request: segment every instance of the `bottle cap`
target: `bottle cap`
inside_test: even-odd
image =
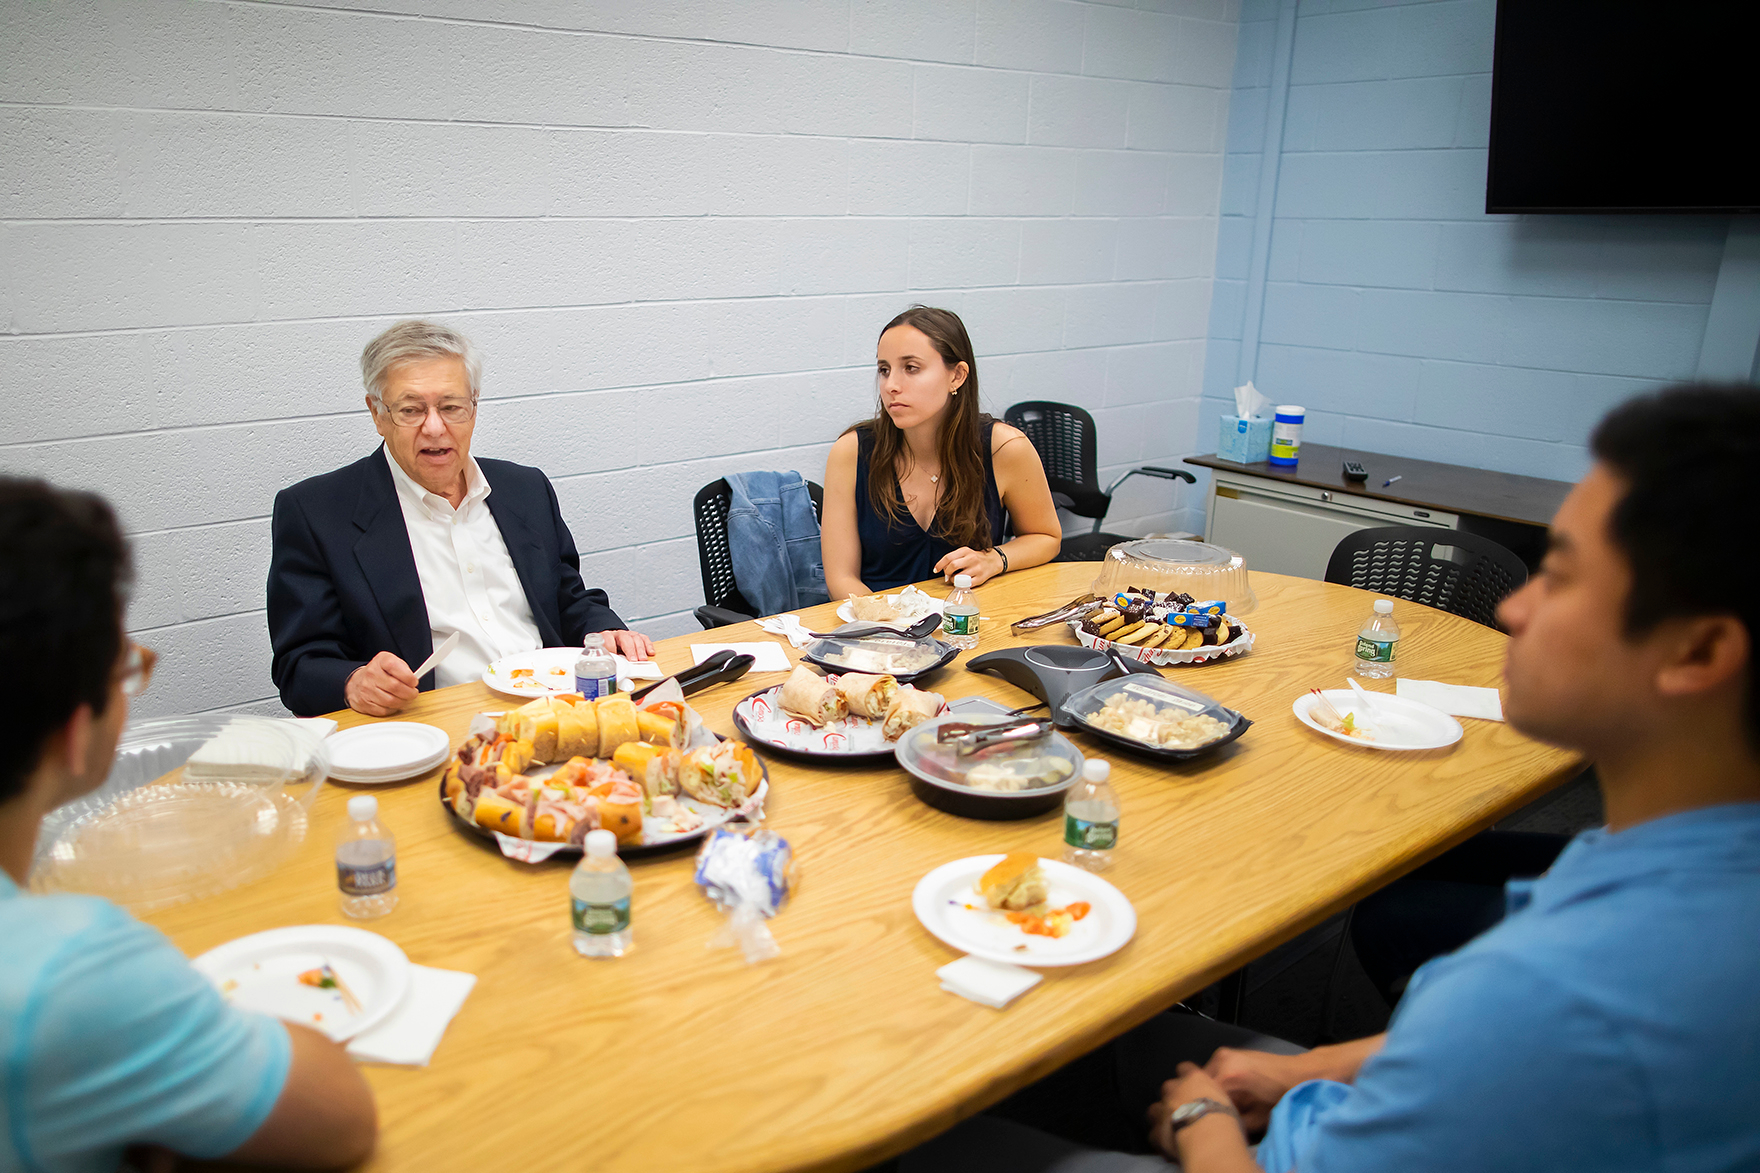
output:
[[[617,842],[615,833],[609,830],[602,829],[589,832],[585,839],[586,854],[594,858],[615,857]]]
[[[956,574],[954,581],[955,589],[970,589],[972,586],[971,576],[967,574]]]
[[[603,638],[602,633],[587,633],[583,639],[583,649],[593,651],[603,651]]]
[[[368,821],[374,819],[377,813],[377,798],[372,795],[357,795],[349,799],[347,805],[347,811],[350,818],[357,822]]]
[[[1374,612],[1381,615],[1390,615],[1393,610],[1393,604],[1391,600],[1381,599],[1374,603]]]
[[[1110,763],[1101,759],[1089,758],[1084,761],[1082,775],[1084,780],[1092,782],[1100,782],[1108,780],[1110,773]]]

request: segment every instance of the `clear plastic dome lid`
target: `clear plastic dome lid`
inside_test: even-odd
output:
[[[1225,600],[1229,613],[1248,613],[1257,606],[1244,558],[1220,546],[1190,540],[1151,538],[1122,543],[1109,549],[1091,592],[1105,598],[1123,591],[1154,591],[1158,597],[1173,593],[1185,593],[1197,601]]]
[[[250,716],[152,718],[126,725],[108,778],[97,790],[49,813],[40,830],[30,879],[33,890],[83,893],[106,897],[139,913],[212,895],[270,874],[305,837],[308,812],[330,768],[323,739],[292,722]]]

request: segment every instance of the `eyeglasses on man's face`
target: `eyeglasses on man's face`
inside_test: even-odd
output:
[[[385,409],[395,426],[406,428],[415,428],[423,425],[431,411],[437,413],[446,424],[460,424],[468,421],[474,417],[476,406],[475,401],[459,399],[447,399],[431,406],[419,401],[408,401],[387,405]]]
[[[124,696],[133,697],[144,691],[150,682],[157,658],[156,652],[130,640],[124,658],[119,683],[120,689]]]

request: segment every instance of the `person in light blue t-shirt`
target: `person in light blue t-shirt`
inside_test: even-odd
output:
[[[1577,836],[1542,877],[1509,883],[1505,919],[1454,953],[1431,960],[1414,974],[1386,1034],[1298,1054],[1241,1041],[1218,1047],[1219,1024],[1165,1016],[901,1159],[906,1173],[958,1167],[963,1173],[1150,1169],[1173,1157],[1190,1173],[1378,1173],[1385,1170],[1614,1173],[1665,1168],[1679,1173],[1760,1170],[1760,695],[1755,642],[1760,636],[1760,527],[1753,512],[1726,506],[1748,498],[1760,457],[1760,387],[1685,386],[1634,400],[1610,413],[1593,435],[1594,466],[1558,510],[1539,574],[1502,604],[1499,617],[1508,631],[1506,717],[1522,733],[1580,752],[1597,767],[1609,825]],[[1147,1113],[1150,1144],[1114,1143],[1126,1119],[1144,1114],[1145,1088],[1166,1079]]]
[[[54,666],[52,670],[0,674],[0,711],[8,712],[15,743],[0,760],[0,1052],[0,1173],[114,1171],[124,1160],[150,1168],[166,1167],[177,1155],[318,1168],[354,1163],[370,1153],[377,1128],[371,1092],[342,1049],[314,1031],[233,1009],[163,935],[101,898],[67,895],[29,895],[22,891],[43,814],[95,788],[107,774],[132,696],[147,685],[153,654],[123,638],[121,619],[129,556],[109,507],[92,495],[58,491],[41,482],[0,478],[0,662]]]

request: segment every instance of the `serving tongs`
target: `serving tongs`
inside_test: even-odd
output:
[[[939,744],[954,745],[956,756],[965,757],[996,746],[1021,747],[1038,744],[1049,737],[1054,727],[1049,717],[1023,717],[999,723],[983,724],[967,722],[948,722],[937,727],[936,739]]]
[[[740,679],[755,665],[755,657],[749,654],[737,654],[729,649],[723,649],[706,658],[703,662],[631,693],[630,700],[638,703],[648,694],[669,680],[676,680],[683,694],[688,696],[715,685]]]
[[[1083,618],[1103,605],[1105,600],[1091,593],[1085,594],[1054,610],[1040,615],[1019,620],[1011,625],[1011,631],[1017,634],[1062,622]]]
[[[928,635],[942,624],[942,615],[932,612],[903,629],[885,625],[874,625],[830,632],[806,632],[814,638],[834,638],[850,640],[878,636],[882,636],[915,640]]]

